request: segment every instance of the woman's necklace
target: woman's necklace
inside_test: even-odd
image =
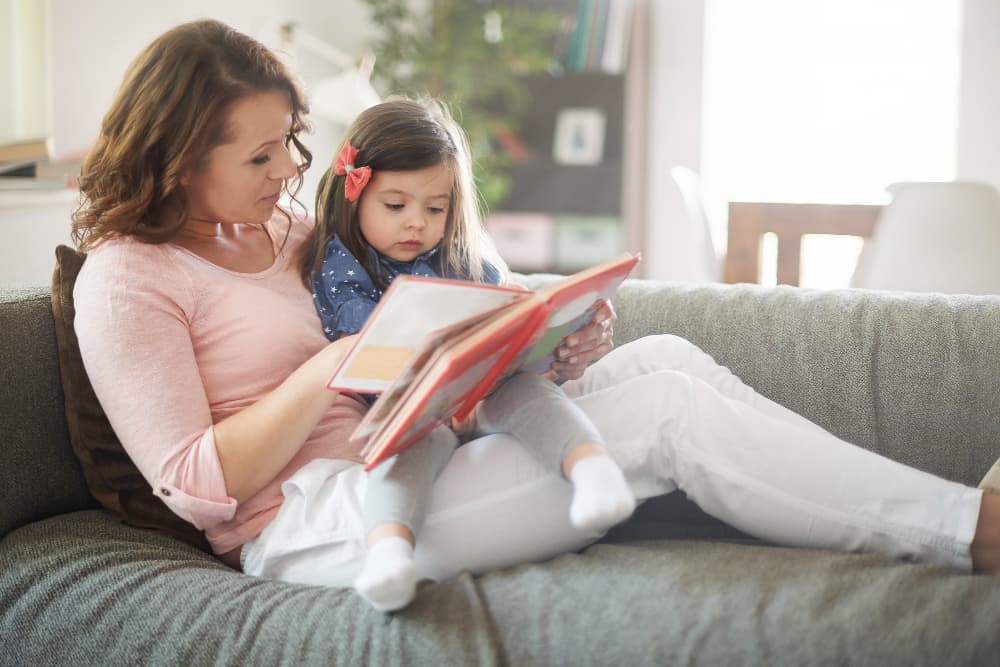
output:
[[[184,231],[188,236],[206,240],[215,239],[220,239],[224,237],[224,223],[219,221],[192,217],[189,217],[183,228]],[[258,223],[231,223],[232,228],[248,228],[255,231],[266,231],[264,224]]]
[[[188,218],[174,242],[211,263],[228,270],[246,273],[259,272],[271,266],[275,259],[275,252],[266,223],[230,223],[198,218]],[[256,232],[262,232],[264,237],[257,236]]]
[[[189,218],[182,229],[187,235],[204,239],[210,239],[219,237],[221,235],[222,227],[221,223],[193,218]]]

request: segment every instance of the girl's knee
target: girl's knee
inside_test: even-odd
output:
[[[555,397],[566,399],[560,388],[551,381],[539,374],[530,372],[521,372],[507,378],[499,388],[483,400],[479,409],[480,418],[491,421],[501,415],[505,415],[521,409],[526,404]]]
[[[559,394],[559,387],[553,382],[541,374],[532,372],[519,372],[508,378],[496,393],[505,392],[515,393],[520,397],[542,395]]]

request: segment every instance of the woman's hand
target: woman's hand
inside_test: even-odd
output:
[[[599,304],[589,323],[565,338],[555,350],[556,358],[550,368],[563,380],[571,380],[580,378],[589,364],[602,357],[613,349],[613,325],[617,316],[610,301],[604,298]]]

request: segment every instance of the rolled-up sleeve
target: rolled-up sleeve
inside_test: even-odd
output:
[[[214,428],[210,427],[189,446],[181,447],[176,455],[162,465],[153,483],[153,492],[179,516],[203,531],[234,518],[238,503],[225,493],[225,482],[215,445]]]

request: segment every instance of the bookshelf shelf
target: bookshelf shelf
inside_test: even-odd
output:
[[[514,270],[539,270],[563,273],[612,257],[623,250],[622,196],[625,75],[588,71],[554,76],[535,76],[525,81],[531,102],[518,136],[526,155],[512,164],[507,172],[512,181],[509,192],[487,223],[501,253]],[[603,118],[597,164],[562,163],[557,156],[560,115],[565,110],[584,110]]]
[[[513,162],[507,171],[511,187],[486,223],[501,253],[515,271],[568,273],[626,250],[641,251],[641,247],[624,247],[642,240],[634,210],[626,216],[625,196],[626,154],[637,149],[626,145],[626,100],[631,99],[628,89],[628,63],[638,11],[638,0],[511,0],[510,5],[559,11],[565,18],[566,29],[555,41],[553,55],[561,69],[550,74],[528,77],[525,81],[530,102],[527,113],[512,144],[517,150],[508,151]],[[567,117],[577,118],[577,125],[564,132]],[[567,137],[578,145],[566,145]]]

